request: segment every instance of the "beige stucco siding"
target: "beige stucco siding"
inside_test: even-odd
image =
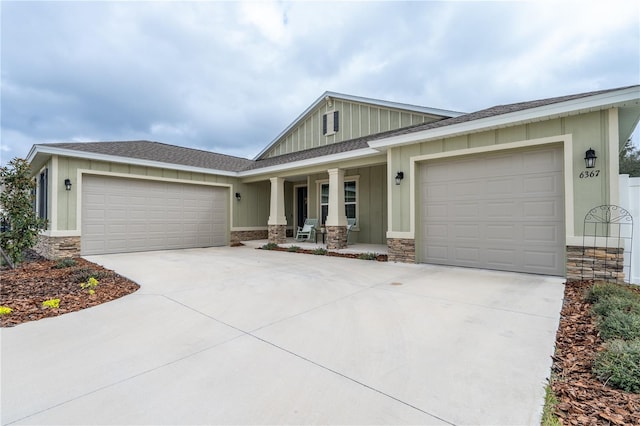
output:
[[[612,156],[617,156],[618,152],[609,152],[609,127],[611,112],[607,110],[515,126],[408,145],[391,149],[388,155],[389,169],[394,173],[400,170],[405,172],[405,180],[401,186],[392,185],[390,213],[392,218],[390,232],[407,232],[411,231],[410,216],[410,199],[418,194],[410,194],[410,187],[406,183],[412,157],[454,152],[493,146],[502,144],[524,142],[537,139],[558,137],[558,143],[567,138],[571,140],[571,162],[573,170],[572,176],[567,176],[573,183],[574,206],[573,215],[574,229],[567,229],[567,235],[581,235],[584,216],[588,210],[598,205],[610,203],[617,200],[617,194],[611,195],[611,179],[617,175],[617,170],[610,170],[609,161]],[[592,147],[597,153],[598,158],[595,170],[600,170],[598,177],[583,179],[579,174],[585,170],[584,159],[585,151]]]

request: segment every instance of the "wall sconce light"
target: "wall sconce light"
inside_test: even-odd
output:
[[[597,157],[595,151],[591,148],[585,152],[585,159],[584,157],[586,168],[594,168],[595,166]]]
[[[72,184],[70,179],[68,178],[64,180],[65,189],[68,191],[70,191],[72,187]]]
[[[241,200],[241,194],[238,192],[236,192],[235,195],[236,200],[239,201]]]
[[[402,171],[398,171],[395,177],[395,181],[396,185],[400,185],[401,183],[401,179],[402,181],[404,177],[404,173]]]

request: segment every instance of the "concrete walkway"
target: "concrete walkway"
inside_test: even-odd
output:
[[[87,310],[1,330],[1,424],[482,424],[491,425],[539,424],[545,380],[548,376],[563,292],[562,278],[435,266],[398,264],[258,250],[246,246],[95,256],[88,258],[138,282],[143,287],[133,295]]]

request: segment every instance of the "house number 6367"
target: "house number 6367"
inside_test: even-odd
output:
[[[582,178],[593,178],[599,176],[600,170],[592,170],[588,171],[584,171],[580,173],[579,177]]]

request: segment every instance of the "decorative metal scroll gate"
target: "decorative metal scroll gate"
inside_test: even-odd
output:
[[[631,277],[631,255],[633,236],[633,217],[629,212],[620,206],[612,205],[601,205],[590,210],[585,217],[583,231],[583,250],[581,274],[583,279],[600,279],[610,281],[624,281],[625,277]],[[625,248],[628,252],[626,257],[624,252]]]

